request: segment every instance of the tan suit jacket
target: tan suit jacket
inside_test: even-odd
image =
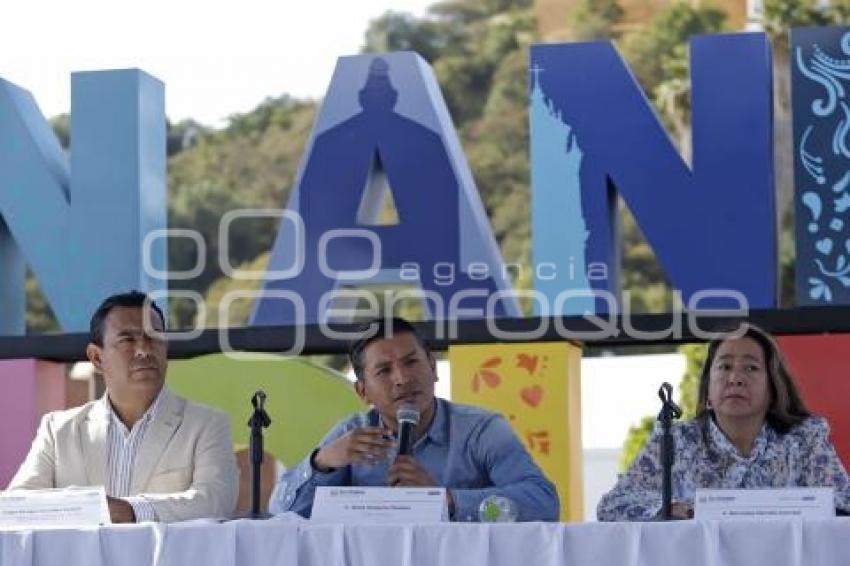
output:
[[[157,413],[145,434],[135,458],[131,481],[130,495],[143,495],[154,506],[158,521],[169,522],[206,517],[229,517],[235,510],[238,489],[237,472],[228,418],[223,412],[188,401],[165,389]],[[49,413],[43,417],[30,452],[9,485],[9,489],[31,489],[106,485],[109,413],[102,399],[76,408]]]

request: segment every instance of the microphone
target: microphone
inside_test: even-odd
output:
[[[419,411],[415,408],[410,406],[403,406],[398,409],[396,418],[398,429],[398,455],[408,455],[411,453],[414,439],[414,433],[420,419]]]
[[[264,448],[263,429],[269,427],[272,421],[265,409],[266,393],[258,389],[251,398],[251,403],[253,407],[253,411],[248,423],[251,430],[249,447],[252,476],[251,493],[252,500],[250,517],[255,519],[267,517],[260,511],[261,479],[261,468],[264,457]]]
[[[675,447],[671,429],[673,420],[681,417],[682,412],[672,399],[672,387],[669,383],[664,382],[657,393],[663,405],[657,419],[662,423],[661,461],[662,471],[662,507],[660,516],[662,520],[672,520],[672,471],[675,455]]]
[[[682,411],[678,405],[673,400],[673,388],[669,383],[664,382],[659,389],[658,395],[662,403],[662,410],[666,409],[670,411],[673,419],[679,419],[682,415]]]
[[[264,410],[264,405],[266,398],[266,393],[262,390],[257,390],[252,397],[251,401],[252,405],[255,409]]]

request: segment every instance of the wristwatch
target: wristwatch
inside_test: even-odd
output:
[[[309,458],[309,462],[311,467],[314,472],[321,473],[330,473],[336,471],[337,468],[330,468],[323,470],[319,469],[315,461],[315,458],[320,450],[320,447],[316,447],[311,453]]]

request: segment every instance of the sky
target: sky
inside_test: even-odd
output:
[[[30,91],[47,117],[70,111],[70,74],[74,71],[139,68],[165,82],[167,115],[173,123],[189,117],[210,126],[223,126],[228,115],[250,111],[265,98],[286,93],[298,97],[320,98],[328,86],[337,57],[359,53],[369,22],[390,9],[422,16],[436,0],[242,0],[235,2],[184,0],[147,0],[141,3],[116,0],[16,0],[0,3],[0,77]]]

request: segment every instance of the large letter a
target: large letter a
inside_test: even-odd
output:
[[[494,292],[509,289],[486,216],[434,76],[427,64],[415,53],[396,53],[377,56],[368,55],[340,58],[316,124],[288,207],[304,218],[304,248],[295,244],[291,226],[283,223],[273,250],[269,270],[278,271],[304,264],[293,279],[268,280],[253,314],[252,324],[281,324],[323,321],[322,296],[340,286],[408,282],[441,300],[424,302],[432,318],[458,317],[445,311],[458,292],[472,290],[461,309],[483,312]],[[378,225],[381,193],[391,189],[398,219],[396,224]],[[490,302],[494,316],[517,316],[516,300],[502,298]],[[302,302],[304,320],[300,320],[292,301],[273,296],[280,290],[297,293]],[[412,279],[403,272],[419,274]]]

